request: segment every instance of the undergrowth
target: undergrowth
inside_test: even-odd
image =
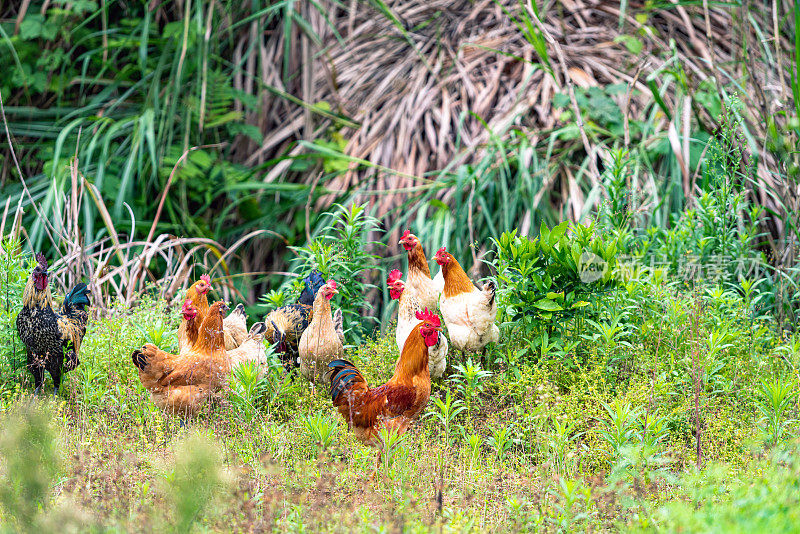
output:
[[[82,349],[81,365],[68,375],[59,400],[31,400],[30,386],[14,374],[2,375],[2,444],[2,523],[11,530],[27,525],[70,525],[99,530],[133,530],[160,525],[172,530],[339,532],[386,530],[479,532],[483,531],[676,530],[748,531],[787,527],[796,519],[798,400],[799,336],[776,330],[771,319],[752,313],[749,293],[701,282],[689,290],[659,269],[626,270],[616,266],[612,284],[554,323],[538,320],[521,329],[510,319],[488,361],[453,361],[454,373],[433,385],[432,399],[420,421],[404,436],[387,435],[377,478],[372,476],[376,452],[357,443],[331,405],[329,395],[285,374],[277,364],[264,375],[246,366],[233,372],[229,388],[185,428],[155,409],[130,360],[131,351],[149,339],[173,340],[179,312],[144,294],[135,309],[114,308],[108,316],[91,321]],[[347,353],[375,386],[388,379],[398,354],[393,334],[374,333]],[[22,257],[11,260],[12,273],[25,272],[29,266]],[[549,302],[560,302],[558,295],[544,295]]]

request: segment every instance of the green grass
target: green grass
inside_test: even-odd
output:
[[[0,250],[0,530],[409,532],[558,531],[797,531],[800,373],[800,268],[798,264],[798,135],[800,34],[782,21],[800,21],[800,7],[781,7],[773,30],[757,6],[712,5],[716,17],[731,12],[736,37],[731,60],[698,66],[696,43],[670,36],[665,14],[687,10],[696,34],[706,8],[685,1],[641,7],[620,2],[615,43],[639,59],[616,55],[623,76],[567,91],[546,27],[577,32],[571,11],[497,1],[465,20],[483,20],[488,9],[502,12],[527,43],[528,58],[465,41],[453,62],[465,61],[470,46],[508,59],[501,78],[483,80],[523,103],[541,69],[556,82],[532,108],[476,111],[442,100],[442,124],[418,128],[449,131],[443,154],[394,145],[397,154],[411,154],[406,172],[390,168],[392,158],[355,157],[350,141],[363,139],[358,87],[338,84],[370,70],[375,59],[336,66],[333,58],[376,30],[364,10],[371,7],[420,61],[406,74],[410,86],[434,72],[421,39],[433,26],[457,31],[439,11],[421,18],[386,0],[361,3],[280,1],[147,3],[34,1],[0,10],[0,57],[11,67],[0,83],[5,121],[0,135],[2,232],[15,234]],[[325,395],[275,369],[260,378],[253,367],[235,371],[230,387],[185,428],[153,406],[129,358],[146,340],[173,350],[179,316],[139,284],[137,258],[159,235],[174,234],[148,267],[154,278],[177,276],[173,250],[180,246],[240,299],[273,305],[290,300],[298,282],[280,273],[317,267],[343,284],[335,304],[345,308],[349,355],[374,385],[387,380],[397,355],[391,323],[395,308],[384,290],[385,272],[398,266],[394,237],[408,227],[419,236],[429,256],[444,244],[468,270],[476,263],[497,275],[502,342],[483,360],[454,361],[453,374],[435,385],[427,412],[405,437],[388,436],[379,476],[371,479],[376,453],[355,441]],[[46,251],[65,284],[120,269],[103,288],[125,298],[91,321],[77,369],[67,375],[57,400],[31,398],[31,378],[13,325],[30,268],[20,249]],[[795,97],[775,110],[764,105],[761,74],[774,81],[785,66],[791,67],[782,91]],[[584,283],[581,253],[591,251],[616,270],[601,286]],[[387,95],[378,112],[407,108],[417,91]],[[316,81],[345,89],[334,101],[308,78],[324,64]],[[469,65],[472,72],[491,71],[494,55]],[[25,192],[10,155],[14,146],[30,194]],[[438,167],[415,165],[413,159],[435,157]],[[729,31],[710,37],[728,49]],[[527,79],[506,78],[519,64]],[[460,87],[438,80],[437,92]],[[338,179],[353,173],[345,191]],[[568,60],[579,72],[583,57]]]
[[[705,298],[700,308],[693,303],[697,295],[653,277],[643,277],[601,299],[596,324],[607,323],[610,308],[628,309],[622,343],[598,342],[592,323],[571,318],[553,343],[578,343],[567,355],[514,357],[525,341],[510,325],[503,326],[504,341],[494,349],[488,374],[475,361],[463,363],[449,379],[435,384],[427,415],[402,439],[393,444],[374,481],[375,451],[356,443],[323,391],[311,391],[304,381],[289,382],[281,394],[260,398],[255,413],[239,410],[236,398],[223,393],[185,428],[153,407],[130,360],[130,352],[158,332],[169,332],[177,325],[177,314],[145,296],[134,310],[116,309],[107,317],[91,322],[82,350],[81,365],[67,376],[59,400],[31,400],[31,386],[3,389],[0,475],[5,488],[0,494],[0,519],[5,527],[69,525],[100,530],[251,531],[365,532],[382,531],[435,532],[633,530],[705,530],[725,532],[784,527],[797,519],[797,402],[795,395],[774,414],[762,391],[777,380],[792,392],[798,391],[796,340],[773,333],[769,322],[747,320],[745,298],[730,294]],[[392,332],[371,337],[348,353],[372,384],[387,380],[398,354]],[[694,369],[700,369],[701,467],[696,469]],[[773,432],[776,417],[783,425],[779,434]]]

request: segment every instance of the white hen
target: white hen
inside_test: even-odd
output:
[[[437,263],[441,266],[444,283],[443,291],[440,301],[440,307],[452,346],[461,352],[472,353],[484,350],[487,344],[499,341],[499,329],[495,323],[497,313],[495,295],[496,285],[491,281],[486,283],[482,289],[478,289],[469,278],[455,258],[442,247],[435,256]]]
[[[389,275],[387,282],[391,298],[399,301],[396,337],[399,353],[402,353],[406,340],[416,325],[422,322],[416,315],[425,309],[417,297],[405,290],[405,284],[402,279],[402,273],[398,270],[393,270]],[[429,371],[431,378],[439,378],[443,376],[446,366],[446,361],[449,345],[446,337],[442,332],[438,332],[438,341],[433,345],[428,347],[429,361]]]
[[[258,322],[253,325],[244,341],[239,346],[234,349],[226,351],[231,363],[231,369],[242,363],[247,361],[251,361],[265,367],[268,364],[264,342],[264,335],[266,331],[266,325],[262,322]]]

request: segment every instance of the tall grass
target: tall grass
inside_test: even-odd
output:
[[[283,93],[297,71],[297,57],[290,45],[296,30],[316,40],[314,31],[291,1],[247,3],[193,1],[182,4],[163,4],[154,8],[112,0],[99,6],[81,1],[47,9],[38,1],[22,4],[19,28],[4,24],[0,40],[0,59],[14,71],[1,84],[11,138],[4,143],[5,156],[15,147],[20,157],[23,177],[11,170],[12,182],[2,184],[4,198],[29,213],[23,218],[31,251],[63,246],[47,237],[70,234],[75,223],[82,243],[91,244],[120,236],[127,240],[151,239],[163,233],[204,238],[231,246],[243,231],[267,227],[293,241],[298,229],[289,221],[308,188],[261,181],[262,165],[243,164],[250,151],[264,141],[265,134],[251,119],[270,108],[269,90]],[[278,78],[273,77],[273,66],[263,61],[270,43],[260,36],[273,32],[281,33],[283,69]],[[72,168],[79,168],[89,181],[75,183]],[[50,222],[33,216],[32,203]],[[65,193],[73,211],[66,219]]]
[[[348,6],[330,2],[301,5],[293,1],[236,3],[200,0],[153,6],[118,2],[58,4],[36,1],[1,9],[0,58],[12,68],[0,85],[11,136],[2,147],[7,160],[16,146],[23,177],[10,164],[3,166],[4,217],[22,212],[26,247],[70,258],[65,286],[83,272],[113,267],[121,296],[130,302],[146,279],[183,279],[185,264],[173,260],[188,248],[197,262],[227,281],[226,296],[240,295],[251,303],[292,266],[295,248],[309,242],[314,229],[325,226],[328,205],[371,202],[371,213],[392,230],[383,256],[397,251],[394,237],[410,226],[431,252],[444,245],[479,276],[491,237],[517,228],[523,235],[565,219],[590,219],[607,197],[615,154],[627,153],[628,169],[616,178],[630,193],[624,206],[638,226],[671,231],[675,217],[694,206],[708,182],[706,168],[714,138],[724,134],[724,122],[738,122],[737,147],[751,157],[752,168],[737,178],[765,210],[757,223],[779,302],[792,301],[796,286],[797,212],[796,106],[764,118],[758,90],[765,71],[783,77],[782,63],[796,57],[798,40],[791,28],[770,24],[756,8],[729,5],[697,6],[681,3],[634,8],[626,3],[593,12],[593,26],[614,28],[607,40],[616,44],[600,58],[585,49],[598,36],[585,32],[574,11],[498,0],[488,9],[472,3],[452,4],[452,12],[481,22],[482,33],[498,32],[505,44],[485,44],[439,12],[422,13],[388,1]],[[384,99],[376,98],[368,84],[356,83],[367,72],[381,74],[397,67],[410,84],[387,86]],[[749,53],[734,57],[722,46],[730,20],[742,25],[736,43]],[[676,17],[703,39],[664,41]],[[437,72],[436,61],[464,66],[471,56],[482,68]],[[95,263],[78,267],[81,246],[94,246]],[[775,5],[775,18],[790,21],[797,12]],[[169,248],[144,244],[166,241],[170,235],[198,241],[171,241]],[[785,94],[797,95],[796,75],[789,75]],[[448,56],[449,32],[459,36],[454,56]],[[417,122],[411,124],[403,109],[418,109]],[[793,303],[782,312],[785,323],[793,322]],[[474,89],[483,85],[498,88],[496,95]],[[625,63],[644,52],[648,60]],[[465,94],[464,102],[446,95]]]

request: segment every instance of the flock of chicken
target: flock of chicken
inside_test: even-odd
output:
[[[490,281],[479,290],[444,246],[433,257],[441,270],[433,279],[419,238],[407,231],[399,242],[408,253],[408,275],[405,282],[399,269],[391,272],[386,282],[392,299],[399,300],[396,339],[400,354],[391,380],[378,387],[370,387],[355,365],[344,358],[344,334],[341,310],[331,310],[331,300],[338,291],[335,280],[327,280],[316,270],[309,274],[297,302],[278,308],[247,330],[244,308],[240,303],[226,318],[227,306],[222,302],[208,303],[207,293],[212,289],[210,277],[204,275],[190,287],[183,302],[177,354],[168,353],[149,343],[131,353],[141,381],[159,408],[190,418],[209,397],[224,388],[233,367],[247,361],[266,364],[264,340],[273,344],[284,366],[290,371],[296,369],[307,379],[330,388],[331,399],[358,439],[366,444],[379,447],[381,428],[404,432],[419,415],[429,400],[432,378],[444,376],[449,346],[463,353],[479,352],[500,339],[496,319],[495,284]],[[38,262],[25,289],[17,326],[28,353],[28,368],[34,376],[37,395],[41,388],[45,369],[52,374],[57,393],[61,370],[68,371],[78,366],[78,350],[85,331],[89,301],[85,284],[80,284],[67,295],[59,312],[54,310],[48,282],[47,262],[38,254]],[[447,336],[442,331],[442,321],[436,312],[441,312]]]

